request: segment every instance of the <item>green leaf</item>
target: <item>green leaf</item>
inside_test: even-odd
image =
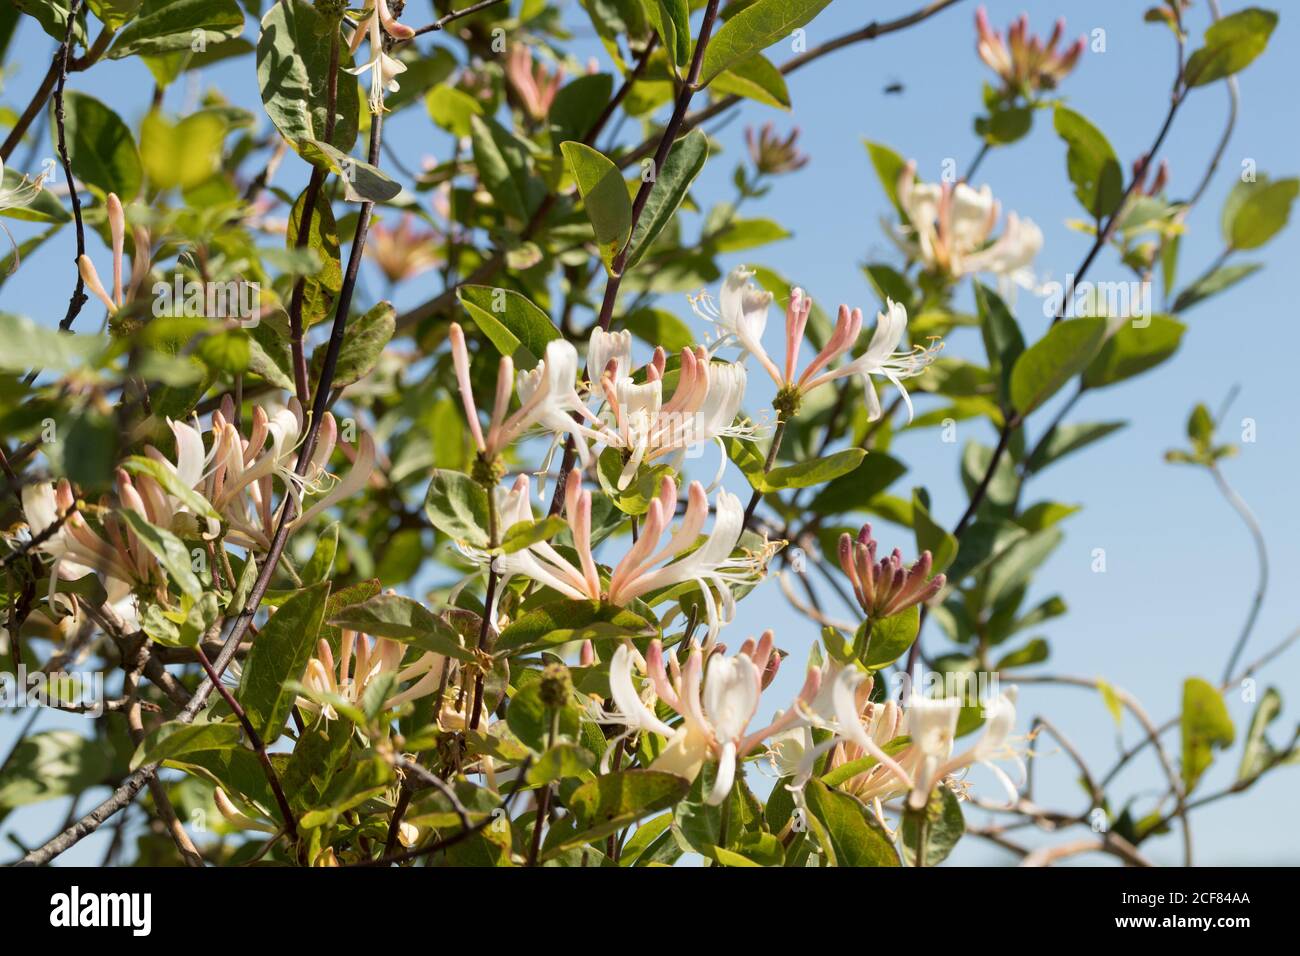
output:
[[[581,194],[587,215],[593,227],[601,258],[607,269],[612,272],[614,259],[627,243],[632,227],[632,205],[627,186],[618,167],[597,150],[578,142],[564,142],[560,147]]]
[[[466,474],[435,468],[425,501],[425,511],[434,527],[455,540],[463,541],[474,547],[485,548],[490,546],[488,531],[488,500],[485,490]]]
[[[881,827],[861,804],[852,796],[829,788],[819,779],[814,778],[807,783],[804,794],[810,816],[810,828],[830,864],[839,867],[892,867],[900,865],[898,856],[890,840]]]
[[[0,769],[0,819],[11,809],[73,794],[82,794],[87,788],[103,783],[110,770],[110,754],[102,740],[85,737],[73,730],[63,729],[46,731],[29,736],[15,746]]]
[[[228,126],[222,115],[216,110],[202,110],[189,114],[175,124],[155,108],[146,115],[141,126],[140,155],[151,186],[163,190],[179,187],[184,190],[198,186],[219,170],[223,145]]]
[[[1263,263],[1241,263],[1211,269],[1182,291],[1175,300],[1172,308],[1174,312],[1183,312],[1204,300],[1232,286],[1253,274],[1263,267]]]
[[[658,236],[671,220],[707,160],[708,152],[707,136],[698,129],[689,133],[675,144],[658,175],[632,237],[631,250],[626,268],[631,269],[645,256]]]
[[[1138,375],[1164,362],[1177,351],[1186,326],[1170,316],[1152,315],[1144,327],[1138,327],[1136,320],[1124,323],[1103,345],[1095,358],[1082,374],[1084,387],[1095,388],[1116,383]]]
[[[817,493],[809,505],[809,512],[816,514],[827,515],[866,509],[875,497],[882,492],[907,471],[906,465],[884,452],[874,451],[865,457],[857,468],[833,480]]]
[[[1064,533],[1057,527],[1051,527],[1029,534],[1016,541],[1002,552],[990,568],[985,589],[985,600],[988,605],[994,605],[1001,598],[1024,584],[1061,542]]]
[[[528,218],[527,176],[521,145],[505,130],[491,118],[472,115],[470,121],[474,160],[482,182],[498,207],[509,216],[521,222]]]
[[[324,617],[331,584],[327,581],[298,590],[280,606],[258,633],[244,666],[239,693],[239,700],[250,721],[268,746],[279,738],[296,696],[287,685],[300,679],[314,650]]]
[[[524,613],[511,622],[502,632],[495,646],[497,656],[511,656],[535,651],[575,641],[641,637],[656,633],[656,627],[643,617],[629,610],[595,602],[564,599],[552,602]]]
[[[791,105],[790,95],[784,76],[778,68],[759,53],[734,64],[727,70],[716,76],[710,85],[714,94],[732,94],[748,98],[779,109],[788,110]]]
[[[689,0],[648,0],[646,5],[647,11],[659,34],[664,48],[669,54],[671,61],[678,67],[683,67],[690,61],[692,46]]]
[[[870,640],[866,643],[864,631],[868,621],[861,626],[855,641],[862,643],[865,654],[859,653],[859,657],[864,665],[870,669],[877,670],[898,660],[913,644],[919,632],[919,606],[914,606],[883,619],[870,620]]]
[[[131,508],[122,508],[115,513],[127,523],[136,536],[154,556],[170,578],[184,594],[196,601],[201,595],[204,588],[191,568],[191,554],[181,540],[169,531],[153,525]]]
[[[552,126],[552,141],[557,143],[567,141],[584,141],[609,102],[613,91],[613,77],[606,72],[576,78],[564,84],[556,95],[548,114],[548,119]]]
[[[343,342],[339,352],[333,382],[333,387],[343,387],[363,380],[376,366],[396,327],[394,306],[389,301],[382,301],[363,315],[347,323]],[[322,343],[313,354],[311,363],[312,381],[318,381],[328,347],[328,343]]]
[[[1022,647],[1005,655],[998,660],[994,668],[998,671],[1040,663],[1047,660],[1049,656],[1049,644],[1044,638],[1034,638]]]
[[[629,314],[623,318],[622,326],[643,341],[653,346],[661,346],[670,354],[692,346],[695,342],[695,336],[689,326],[674,314],[666,310],[646,307]]]
[[[901,210],[897,193],[898,182],[906,163],[902,156],[887,146],[870,141],[864,141],[873,167],[885,193],[896,210]]]
[[[274,125],[293,148],[302,152],[304,143],[322,140],[326,132],[328,72],[331,40],[328,22],[311,3],[300,0],[273,3],[262,21],[256,56],[257,76],[262,102]],[[340,73],[336,99],[336,119],[331,145],[346,153],[356,141],[360,111],[358,84],[345,80],[346,74]],[[339,71],[352,67],[352,57],[341,43]]]
[[[194,353],[206,365],[215,372],[226,372],[232,374],[242,373],[248,369],[251,356],[251,349],[248,335],[244,329],[230,329],[205,336],[198,341]]]
[[[120,464],[120,468],[133,475],[147,475],[155,480],[167,494],[175,498],[193,514],[220,521],[220,517],[207,499],[184,483],[172,469],[158,461],[141,456],[130,456]]]
[[[852,448],[821,458],[801,462],[791,465],[773,469],[764,475],[751,476],[751,482],[757,481],[756,489],[767,493],[780,490],[812,487],[852,473],[860,466],[867,452],[860,448]]]
[[[1115,422],[1064,424],[1054,427],[1026,462],[1027,471],[1038,471],[1072,452],[1087,446],[1125,427],[1127,422]]]
[[[973,282],[975,300],[991,376],[999,383],[999,394],[1004,403],[1009,399],[1011,374],[1017,360],[1025,349],[1024,339],[1016,320],[1001,298],[995,292],[978,282]]]
[[[913,493],[912,506],[913,526],[918,552],[927,551],[931,552],[933,573],[937,574],[945,571],[958,555],[958,542],[956,538],[933,519],[929,511],[928,501],[921,488],[916,488]]]
[[[457,630],[413,599],[395,594],[378,594],[361,603],[350,605],[330,615],[327,620],[330,625],[397,641],[461,660],[473,660],[473,654],[465,648]]]
[[[318,537],[311,559],[303,568],[300,576],[304,584],[316,584],[330,578],[332,573],[337,552],[340,534],[340,522],[334,521]]]
[[[53,371],[71,371],[92,364],[95,356],[108,346],[105,338],[92,334],[71,335],[38,325],[28,318],[0,312],[0,371],[24,373],[30,369],[37,368]]]
[[[1077,318],[1062,321],[1052,326],[1043,338],[1026,349],[1015,362],[1010,381],[1010,398],[1013,406],[1021,416],[1025,416],[1050,398],[1075,375],[1085,369],[1103,343],[1107,329],[1107,320],[1100,318]]]
[[[1232,250],[1247,250],[1262,247],[1287,225],[1292,206],[1300,189],[1300,179],[1292,178],[1273,180],[1260,176],[1255,182],[1238,182],[1224,207],[1223,231],[1225,241]]]
[[[1183,691],[1181,723],[1182,751],[1182,773],[1186,792],[1190,794],[1213,759],[1213,750],[1230,747],[1235,738],[1235,729],[1221,694],[1208,682],[1199,678],[1190,678],[1185,681]]]
[[[547,343],[562,336],[547,314],[525,296],[511,290],[478,285],[465,285],[458,288],[457,296],[469,315],[502,355],[512,357],[517,369],[526,370],[533,368],[545,353]]]
[[[234,722],[185,723],[179,721],[171,721],[161,725],[142,741],[131,760],[132,769],[202,751],[227,750],[240,746],[243,731],[239,724]]]
[[[345,151],[317,139],[307,138],[299,141],[301,155],[310,162],[327,168],[340,176],[344,187],[344,199],[349,202],[366,202],[381,203],[396,198],[401,191],[401,186],[384,172],[367,162],[352,157]]]
[[[554,846],[547,846],[545,856],[550,857],[568,848],[596,841],[637,821],[674,805],[690,791],[690,782],[673,774],[649,770],[627,770],[602,775],[578,787],[567,799],[566,804],[576,817],[578,832],[564,839]]]
[[[1240,765],[1236,777],[1238,782],[1252,781],[1267,769],[1276,758],[1277,754],[1266,738],[1265,733],[1269,725],[1274,722],[1281,710],[1282,704],[1280,692],[1275,688],[1269,687],[1259,701],[1252,715],[1246,736]]]
[[[903,857],[906,864],[914,867],[918,850],[920,815],[925,814],[928,824],[924,865],[928,867],[938,866],[947,858],[956,844],[965,833],[965,824],[960,802],[949,786],[940,784],[931,795],[927,805],[923,810],[904,812],[902,822],[902,835]]]
[[[89,0],[87,5],[94,14],[107,27],[112,30],[119,30],[137,14],[141,6],[141,0]]]
[[[584,747],[571,743],[559,743],[544,752],[531,766],[527,775],[528,784],[536,786],[568,778],[579,778],[587,776],[596,760],[595,756]]]
[[[304,278],[302,321],[305,329],[323,320],[332,312],[336,298],[341,289],[343,279],[340,244],[336,222],[330,203],[321,189],[316,198],[304,248],[312,250],[319,260],[320,267]],[[286,232],[286,246],[291,251],[296,250],[308,189],[304,188],[292,208]]]
[[[504,554],[511,554],[552,538],[567,529],[567,523],[557,515],[551,515],[539,520],[525,520],[515,523],[506,530],[501,539],[501,549]]]
[[[424,100],[430,117],[435,124],[450,132],[459,139],[470,136],[472,132],[471,117],[484,115],[484,108],[478,99],[450,85],[442,84],[431,89]]]
[[[141,161],[135,142],[127,125],[113,110],[98,100],[84,93],[69,91],[65,96],[65,132],[74,176],[104,193],[114,192],[124,204],[135,198],[139,192],[143,177]]]
[[[757,0],[730,17],[713,37],[705,51],[700,81],[702,85],[707,85],[719,74],[791,34],[808,23],[828,5],[831,0]]]
[[[112,60],[134,55],[154,55],[179,51],[192,51],[200,42],[205,48],[238,37],[244,28],[244,15],[234,0],[145,0],[136,16],[118,34],[107,55]]]
[[[1247,8],[1217,20],[1205,31],[1205,45],[1188,56],[1183,72],[1184,80],[1189,87],[1202,86],[1234,74],[1245,68],[1265,49],[1278,19],[1277,13],[1259,8]]]
[[[1105,136],[1083,116],[1059,104],[1054,111],[1054,125],[1057,133],[1067,144],[1067,172],[1075,188],[1075,196],[1093,219],[1098,221],[1112,214],[1118,207],[1124,191],[1123,173],[1115,153]]]

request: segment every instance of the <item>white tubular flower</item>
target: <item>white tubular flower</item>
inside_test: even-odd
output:
[[[40,195],[46,174],[42,173],[33,180],[25,176],[17,176],[17,181],[11,186],[4,185],[5,171],[3,159],[0,156],[0,212],[29,206]],[[10,241],[13,251],[14,261],[9,271],[9,275],[18,269],[21,261],[19,246],[7,228],[0,223]]]
[[[388,638],[372,639],[349,629],[341,632],[339,657],[337,663],[328,641],[320,639],[316,654],[309,660],[302,684],[322,698],[335,697],[355,706],[361,706],[367,691],[381,679],[393,678],[393,686],[383,704],[385,710],[395,709],[406,703],[449,689],[453,698],[457,695],[457,688],[444,682],[444,674],[449,662],[443,655],[428,651],[410,665],[401,667],[407,646]],[[462,729],[466,725],[464,713],[456,710],[444,700],[435,718],[446,729]],[[332,706],[300,695],[297,705],[311,714],[321,712],[328,719],[335,719],[338,715]],[[405,690],[397,691],[398,686],[413,681]]]
[[[593,353],[605,370],[601,382],[615,434],[606,437],[607,443],[628,453],[628,458],[617,482],[620,489],[628,487],[642,463],[652,463],[669,455],[677,465],[689,447],[733,435],[752,438],[756,430],[746,422],[735,422],[745,395],[746,373],[743,365],[713,364],[704,348],[682,350],[677,387],[668,401],[663,400],[663,374],[667,357],[660,347],[645,368],[646,382],[638,384],[627,370],[629,363],[621,352],[611,351],[608,339],[593,337],[588,367],[597,367],[591,360]]]
[[[706,293],[690,300],[696,313],[720,326],[724,334],[714,343],[714,350],[734,340],[746,354],[754,355],[775,383],[779,394],[773,404],[784,415],[792,414],[806,395],[825,384],[853,374],[862,377],[871,420],[880,418],[882,411],[871,376],[883,376],[898,388],[912,416],[912,404],[901,380],[918,374],[933,361],[942,346],[916,347],[906,351],[897,351],[908,329],[906,307],[887,299],[886,311],[878,314],[876,328],[864,354],[832,370],[829,364],[856,348],[863,324],[862,311],[841,305],[834,329],[823,347],[801,373],[795,373],[813,303],[811,298],[799,287],[792,288],[786,311],[786,350],[784,367],[779,369],[765,351],[760,340],[771,295],[746,282],[752,273],[739,268],[730,275],[723,287],[721,308],[714,308]]]
[[[724,281],[717,305],[706,291],[690,299],[692,307],[698,315],[717,326],[722,335],[711,345],[713,351],[734,342],[746,353],[754,356],[777,383],[781,381],[780,373],[760,342],[767,323],[767,313],[773,299],[772,293],[760,289],[749,280],[756,274],[742,266],[732,271]]]
[[[696,547],[710,508],[703,486],[693,481],[688,492],[688,505],[680,525],[661,547],[660,542],[673,517],[677,502],[677,485],[670,477],[663,478],[658,496],[651,503],[638,539],[612,571],[605,587],[591,547],[591,491],[583,489],[581,475],[574,469],[567,478],[564,513],[578,558],[576,566],[544,540],[512,553],[490,557],[486,552],[461,544],[461,550],[480,565],[490,562],[500,575],[527,577],[571,599],[599,601],[622,607],[641,596],[688,581],[700,586],[709,625],[709,642],[734,615],[735,603],[731,587],[755,583],[762,576],[770,548],[733,558],[743,527],[743,507],[735,496],[721,490],[717,496],[715,524],[703,543]],[[529,476],[520,475],[501,506],[503,527],[532,519]],[[712,590],[716,588],[721,600],[721,610]]]
[[[98,534],[76,508],[76,499],[69,482],[62,478],[57,484],[39,483],[24,485],[21,492],[23,511],[33,538],[49,534],[35,549],[53,559],[50,584],[51,599],[59,579],[77,580],[93,573],[99,574],[112,605],[127,598],[141,579],[134,560],[123,544],[120,535],[111,544]],[[63,521],[56,531],[49,531],[62,517]]]
[[[902,304],[886,299],[886,311],[877,314],[877,324],[866,350],[858,357],[834,369],[820,371],[828,362],[849,349],[857,339],[862,325],[862,311],[841,306],[835,329],[827,345],[805,371],[798,385],[801,394],[806,394],[823,385],[840,378],[853,375],[861,376],[871,422],[879,419],[883,413],[871,376],[882,376],[897,388],[907,408],[910,422],[914,406],[901,380],[919,375],[934,360],[942,346],[916,346],[904,351],[898,350],[907,330],[907,312]]]
[[[113,287],[111,296],[105,288],[91,259],[84,253],[77,258],[78,271],[88,291],[103,303],[110,314],[115,314],[125,303],[123,284],[123,265],[125,222],[125,213],[116,193],[109,193],[105,203],[106,217],[110,229]],[[142,231],[136,230],[137,246],[133,261],[132,288],[136,286],[135,277],[148,267],[149,257],[147,242],[142,249],[139,243]]]
[[[1004,289],[1011,285],[1033,286],[1032,262],[1043,245],[1042,231],[1030,220],[1009,213],[1003,233],[994,239],[993,233],[1000,216],[1000,207],[987,184],[977,190],[965,183],[923,184],[915,180],[915,162],[909,162],[900,175],[897,190],[898,200],[910,223],[907,229],[886,228],[906,255],[921,262],[925,268],[939,273],[954,281],[968,275],[982,272],[994,274]]]
[[[951,757],[961,702],[956,698],[930,700],[914,697],[907,707],[904,732],[909,734],[918,753],[913,788],[908,800],[909,806],[918,809],[925,806],[934,787],[942,780],[979,763],[992,771],[1005,789],[1012,804],[1018,799],[1018,788],[1008,775],[995,764],[994,760],[1012,760],[1024,772],[1023,763],[1018,752],[1009,743],[1016,716],[1015,703],[1018,691],[1014,685],[987,704],[985,730],[975,745],[955,758]]]
[[[705,652],[696,646],[681,669],[672,657],[666,670],[661,642],[652,641],[645,660],[652,699],[658,699],[682,716],[677,729],[660,720],[634,687],[632,672],[637,658],[627,645],[619,646],[610,663],[610,689],[618,714],[610,716],[628,728],[628,734],[648,732],[669,738],[665,748],[649,769],[667,771],[693,781],[707,760],[715,760],[719,767],[705,802],[718,806],[730,793],[739,763],[770,736],[781,732],[787,722],[782,718],[754,732],[747,732],[759,704],[762,689],[774,675],[778,659],[774,653],[772,631],[765,632],[757,643],[749,638],[734,657],[711,653],[705,666]],[[798,700],[807,703],[817,691],[817,671],[811,671]]]
[[[519,374],[516,383],[513,362],[509,356],[500,359],[492,412],[487,433],[483,432],[470,378],[470,358],[463,331],[459,323],[452,323],[449,335],[458,388],[470,430],[479,454],[485,461],[492,462],[511,444],[533,427],[539,427],[558,436],[571,434],[584,468],[591,462],[587,441],[606,442],[611,438],[597,416],[587,408],[576,388],[578,361],[576,349],[566,341],[557,338],[548,343],[544,357],[533,370]],[[507,415],[513,387],[517,387],[521,407]],[[574,413],[591,425],[575,420]]]
[[[703,543],[692,551],[709,511],[707,495],[698,481],[690,483],[688,502],[681,524],[661,549],[658,545],[676,510],[676,483],[664,477],[658,497],[650,503],[639,538],[615,568],[610,578],[610,601],[620,606],[635,598],[685,582],[694,582],[700,589],[708,623],[708,643],[712,643],[723,624],[729,623],[735,615],[735,601],[731,588],[755,584],[762,577],[770,551],[767,547],[733,558],[744,528],[744,507],[736,496],[720,489],[716,496],[714,525]],[[719,606],[712,589],[718,591]]]
[[[395,40],[407,40],[415,35],[414,30],[398,22],[391,16],[386,0],[375,0],[375,7],[368,11],[357,24],[350,42],[350,50],[354,55],[364,37],[369,40],[370,60],[346,71],[357,76],[370,74],[370,106],[372,114],[384,112],[384,92],[397,92],[400,88],[396,77],[408,69],[405,64],[384,52],[384,31]]]
[[[933,789],[943,778],[953,750],[957,722],[962,704],[958,698],[929,699],[917,696],[909,702],[906,715],[908,732],[916,752],[913,787],[907,804],[915,810],[925,806]]]
[[[363,431],[358,441],[355,460],[341,480],[325,471],[336,445],[338,436],[336,420],[328,413],[323,416],[314,451],[303,476],[295,472],[301,440],[305,435],[303,412],[295,397],[285,406],[273,407],[269,413],[260,406],[254,408],[249,438],[245,440],[233,425],[233,403],[212,414],[212,449],[206,456],[212,463],[196,490],[208,499],[229,528],[228,538],[237,545],[260,550],[268,549],[282,505],[273,503],[275,478],[280,480],[286,495],[293,496],[299,513],[290,527],[305,525],[324,510],[364,489],[376,463],[373,437]],[[200,448],[186,452],[187,471],[193,471]],[[303,509],[305,496],[325,490],[324,496]],[[186,442],[192,446],[194,439],[187,435]]]

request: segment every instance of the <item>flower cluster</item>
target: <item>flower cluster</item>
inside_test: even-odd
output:
[[[797,376],[796,368],[813,302],[799,287],[792,288],[786,315],[785,363],[779,367],[761,344],[773,295],[750,282],[754,273],[742,267],[732,272],[724,282],[717,305],[705,292],[691,300],[696,313],[716,325],[721,333],[713,345],[714,351],[733,343],[757,360],[779,389],[774,406],[787,417],[797,411],[801,399],[824,385],[853,375],[861,378],[872,422],[883,415],[871,376],[881,376],[898,388],[911,416],[912,405],[901,380],[919,375],[936,357],[941,346],[915,346],[899,351],[908,326],[905,306],[888,300],[885,312],[878,313],[875,329],[861,354],[831,369],[831,363],[857,349],[863,326],[863,313],[842,304],[832,333],[821,350]]]
[[[1055,89],[1064,77],[1074,69],[1085,47],[1084,38],[1080,38],[1063,50],[1057,49],[1065,30],[1064,20],[1058,20],[1046,44],[1038,37],[1029,33],[1028,16],[1023,14],[1008,28],[1006,40],[990,27],[986,10],[982,6],[976,11],[977,51],[980,57],[1002,80],[1005,92],[1030,97],[1040,91]]]
[[[917,182],[915,162],[908,162],[899,177],[897,188],[898,202],[907,218],[907,225],[899,229],[886,224],[889,234],[910,259],[921,262],[924,268],[952,281],[977,273],[992,273],[1004,288],[1034,286],[1032,264],[1043,244],[1043,233],[1032,220],[1023,219],[1013,212],[1009,213],[1002,233],[995,237],[994,232],[1002,210],[987,184],[978,190],[963,182],[934,184]]]

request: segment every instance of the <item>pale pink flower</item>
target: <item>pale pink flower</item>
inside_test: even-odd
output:
[[[982,272],[996,275],[1006,296],[1017,285],[1030,288],[1035,284],[1031,266],[1043,244],[1042,231],[1030,220],[1009,212],[1002,234],[993,237],[1002,210],[986,184],[977,190],[963,182],[932,184],[917,182],[915,161],[908,161],[900,175],[897,187],[898,200],[909,221],[907,229],[885,228],[909,258],[920,261],[926,269],[939,273],[954,281],[964,276]]]
[[[449,335],[459,391],[469,427],[479,453],[486,461],[493,461],[511,444],[535,425],[555,435],[572,435],[579,458],[585,467],[591,461],[587,441],[603,442],[608,438],[598,417],[587,408],[576,388],[578,361],[576,349],[564,339],[552,339],[547,345],[545,356],[533,370],[519,374],[516,384],[513,360],[507,355],[500,359],[492,412],[486,436],[480,423],[469,374],[469,356],[462,327],[452,322]],[[517,387],[520,403],[518,410],[508,416],[513,385]]]
[[[522,43],[514,43],[511,48],[506,61],[505,72],[530,117],[537,121],[545,119],[563,82],[565,73],[563,67],[557,67],[553,72],[542,62],[535,63],[530,46]]]
[[[1023,14],[1008,28],[1006,41],[990,27],[986,9],[982,6],[976,10],[977,50],[980,57],[1003,80],[1006,91],[1029,96],[1041,90],[1053,90],[1075,67],[1085,47],[1085,40],[1081,37],[1063,51],[1056,50],[1065,30],[1065,21],[1059,18],[1047,43],[1029,32],[1027,15]]]
[[[583,488],[581,475],[574,469],[567,478],[564,512],[578,560],[577,566],[544,540],[512,553],[491,556],[492,566],[504,576],[520,575],[536,581],[571,599],[600,601],[621,607],[638,598],[690,581],[699,586],[712,638],[734,615],[733,587],[754,584],[761,576],[769,549],[734,556],[743,530],[743,507],[737,497],[721,489],[716,496],[714,527],[696,548],[709,513],[708,497],[699,481],[690,483],[688,504],[679,527],[660,545],[676,511],[678,487],[671,477],[662,479],[658,496],[650,503],[638,539],[610,573],[606,586],[592,551],[592,494]],[[521,474],[506,497],[502,509],[502,527],[532,520],[529,477]],[[464,546],[464,552],[477,561],[490,560],[486,553]]]
[[[649,679],[647,693],[652,703],[648,705],[636,688],[632,676],[638,655],[625,643],[615,651],[610,664],[610,690],[616,713],[606,716],[628,728],[626,734],[653,733],[667,738],[667,743],[649,768],[695,780],[706,761],[717,761],[717,772],[705,802],[713,806],[721,803],[732,789],[739,763],[771,736],[785,730],[817,695],[821,672],[811,668],[794,706],[763,728],[752,731],[748,728],[757,710],[762,690],[774,676],[780,658],[774,651],[772,631],[766,631],[757,642],[748,638],[737,654],[708,653],[696,646],[689,653],[685,666],[680,668],[674,655],[666,661],[661,641],[652,641],[644,662]],[[682,717],[676,728],[659,719],[652,705],[658,699]]]

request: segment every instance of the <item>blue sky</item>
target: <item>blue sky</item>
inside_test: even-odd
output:
[[[1059,592],[1071,611],[1041,629],[1053,650],[1044,672],[1105,677],[1137,695],[1158,722],[1176,712],[1185,676],[1217,679],[1253,594],[1257,569],[1247,533],[1202,471],[1164,464],[1163,451],[1182,444],[1186,414],[1197,400],[1216,407],[1233,384],[1242,387],[1222,436],[1236,442],[1242,418],[1255,419],[1258,438],[1224,466],[1228,478],[1255,510],[1268,535],[1274,582],[1245,658],[1262,651],[1300,623],[1300,598],[1286,585],[1300,570],[1293,542],[1300,520],[1293,491],[1299,423],[1290,364],[1300,344],[1289,267],[1300,253],[1300,235],[1291,227],[1254,258],[1268,267],[1238,287],[1185,315],[1189,330],[1174,361],[1132,382],[1086,396],[1071,421],[1128,420],[1127,429],[1049,469],[1029,485],[1027,501],[1052,499],[1085,505],[1065,526],[1066,540],[1038,574],[1030,603]],[[970,127],[988,71],[974,53],[974,3],[961,3],[915,28],[836,53],[790,77],[792,116],[752,103],[717,135],[726,152],[711,161],[695,189],[706,200],[730,198],[730,172],[743,151],[743,126],[773,120],[780,130],[796,123],[812,162],[745,211],[779,220],[794,236],[752,258],[795,279],[827,308],[844,301],[873,311],[876,303],[859,266],[869,258],[897,261],[879,226],[887,206],[861,143],[865,137],[916,159],[922,176],[933,180],[947,157],[964,170],[979,145]],[[1060,92],[1105,132],[1125,165],[1147,148],[1164,115],[1175,61],[1168,31],[1141,22],[1140,6],[1119,0],[1030,3],[1034,31],[1045,34],[1058,14],[1068,17],[1068,37],[1104,29],[1106,52],[1088,53]],[[1183,243],[1182,276],[1190,280],[1219,252],[1218,211],[1246,159],[1271,176],[1295,174],[1300,148],[1292,104],[1300,26],[1285,9],[1268,53],[1241,75],[1242,113],[1228,151]],[[1037,221],[1047,238],[1038,273],[1057,280],[1076,268],[1091,240],[1064,225],[1080,213],[1066,181],[1063,147],[1044,113],[1027,139],[986,158],[975,183],[988,182],[1005,207]],[[1195,814],[1198,863],[1296,863],[1300,858],[1295,828],[1278,827],[1293,803],[1294,769],[1276,772],[1250,792]],[[951,526],[966,502],[959,480],[960,450],[970,437],[991,444],[995,436],[988,423],[962,422],[956,444],[941,443],[937,429],[903,436],[894,447],[912,468],[894,490],[927,485],[938,517]],[[1173,167],[1169,196],[1187,196],[1199,181],[1227,117],[1227,91],[1216,85],[1195,92],[1181,111],[1162,151]],[[1097,693],[1035,686],[1022,688],[1022,728],[1034,713],[1047,713],[1102,771],[1113,761],[1116,730]],[[63,312],[68,274],[72,234],[67,229],[2,288],[2,306],[52,325]],[[772,626],[794,662],[802,660],[816,632],[769,580],[741,605],[730,641]],[[146,71],[136,62],[104,64],[68,84],[102,97],[135,123],[145,107]],[[915,2],[838,0],[808,28],[809,44],[913,10]],[[1045,740],[1036,744],[1039,803],[1071,809],[1085,802],[1067,757]],[[28,24],[15,42],[17,72],[5,89],[4,102],[24,104],[54,45]],[[447,138],[413,115],[390,127],[390,141],[407,159],[446,154]],[[247,58],[202,76],[238,104],[257,104],[253,60]],[[1300,655],[1274,662],[1259,683],[1278,685],[1286,703],[1279,739],[1300,712],[1290,681],[1300,672]],[[52,805],[15,814],[5,823],[29,836],[54,830],[66,807]],[[1153,794],[1161,781],[1157,766],[1147,759],[1120,778],[1128,793]],[[764,700],[766,710],[784,706],[799,685],[798,667],[788,666]],[[1022,294],[1016,311],[1029,339],[1047,326],[1038,298]],[[1008,854],[968,838],[953,859],[965,863],[1003,862]],[[1232,780],[1236,749],[1220,758],[1200,786],[1206,793]],[[435,279],[426,277],[397,290],[399,307],[436,295]],[[1180,861],[1179,839],[1170,835],[1143,847],[1158,863]],[[948,354],[982,359],[976,333],[953,335]],[[1104,253],[1089,278],[1127,281],[1129,274]],[[992,24],[1005,27],[1026,3],[989,2]],[[882,525],[881,544],[910,550],[911,532]],[[167,107],[181,111],[193,95],[181,81],[168,95]],[[1251,708],[1230,692],[1228,706],[1242,733]],[[94,862],[102,852],[96,837],[67,858]],[[278,173],[282,185],[306,180],[295,158]],[[601,52],[584,30],[572,49],[582,57]],[[0,717],[0,750],[19,724],[20,717]],[[971,778],[983,793],[996,796],[992,776],[978,771]],[[1205,27],[1203,3],[1189,16],[1194,38]],[[1091,571],[1095,548],[1106,549],[1107,572]],[[1039,434],[1051,407],[1030,419],[1030,436]],[[688,318],[685,302],[673,296],[661,304]],[[1136,740],[1139,729],[1125,717],[1123,739]],[[933,624],[927,631],[927,648],[943,644]],[[881,92],[894,80],[906,86],[901,96]],[[1166,738],[1177,761],[1177,734]]]

